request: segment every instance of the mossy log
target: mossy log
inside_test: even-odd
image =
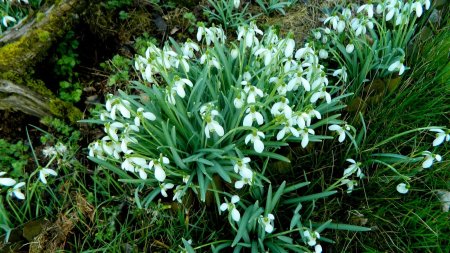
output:
[[[68,119],[72,121],[81,116],[81,112],[72,105],[59,100],[46,86],[42,81],[33,79],[34,67],[45,59],[48,51],[56,41],[62,37],[72,27],[78,16],[77,13],[81,12],[86,5],[86,1],[82,0],[56,0],[44,5],[40,11],[17,26],[0,36],[0,76],[2,88],[0,91],[0,96],[1,102],[0,109],[6,109],[19,110],[25,113],[39,117],[51,115]]]
[[[43,96],[35,92],[6,80],[0,80],[0,93],[6,97],[0,98],[0,110],[19,110],[27,114],[34,115],[39,117],[52,116],[49,108],[49,101]]]

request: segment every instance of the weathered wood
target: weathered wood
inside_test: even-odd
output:
[[[35,92],[26,87],[21,86],[13,83],[7,80],[0,80],[0,92],[3,98],[0,99],[0,110],[6,110],[21,111],[27,114],[39,117],[40,118],[51,115],[49,107],[49,103],[50,99],[46,98]]]

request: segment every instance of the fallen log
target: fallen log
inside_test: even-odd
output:
[[[45,84],[39,80],[34,80],[33,75],[35,66],[44,60],[53,44],[64,35],[73,25],[77,21],[78,15],[86,5],[86,0],[55,0],[50,4],[44,5],[41,10],[0,36],[0,110],[18,110],[31,115],[39,117],[48,116],[62,117],[74,121],[81,116],[81,112],[71,104],[59,100],[48,88],[49,84]]]

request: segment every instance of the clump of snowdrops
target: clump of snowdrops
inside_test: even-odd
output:
[[[228,222],[236,233],[234,240],[222,242],[219,248],[231,246],[241,249],[250,247],[259,250],[277,247],[299,251],[308,250],[297,243],[302,242],[320,252],[322,248],[317,241],[323,229],[336,227],[329,221],[323,224],[309,222],[300,213],[303,201],[311,201],[337,193],[333,190],[342,185],[342,181],[361,171],[356,162],[350,171],[324,192],[299,197],[296,192],[299,188],[307,186],[310,182],[285,182],[272,192],[272,185],[267,173],[270,169],[269,162],[276,160],[290,161],[280,153],[280,148],[292,145],[307,146],[337,136],[341,143],[347,138],[352,139],[355,129],[340,119],[339,110],[345,107],[340,101],[345,95],[338,94],[336,85],[342,82],[341,78],[329,78],[327,69],[320,64],[316,49],[309,43],[297,49],[291,35],[281,39],[275,30],[270,29],[264,33],[254,24],[238,27],[237,41],[228,41],[222,28],[199,26],[197,37],[199,43],[189,40],[181,45],[172,40],[161,49],[153,45],[135,59],[135,67],[142,75],[142,81],[135,81],[132,94],[121,92],[116,96],[108,94],[104,109],[92,123],[103,124],[106,136],[89,144],[89,155],[92,160],[118,174],[121,181],[136,184],[135,203],[144,209],[158,196],[182,203],[186,194],[196,194],[203,203],[209,194],[214,197],[218,212],[228,213]],[[293,208],[293,216],[289,226],[277,229],[276,210],[282,206]],[[262,244],[254,241],[252,234],[256,234]],[[297,234],[295,239],[285,236],[290,233]],[[193,248],[185,240],[186,251]],[[361,229],[350,225],[348,229]],[[284,236],[275,236],[278,231]]]
[[[408,68],[405,64],[405,50],[412,38],[419,19],[431,5],[430,0],[416,0],[412,1],[396,0],[377,0],[358,6],[353,5],[345,6],[338,6],[323,19],[324,26],[313,30],[311,40],[319,52],[319,56],[332,62],[336,62],[341,68],[334,72],[334,76],[342,76],[351,83],[350,90],[356,91],[367,81],[385,77],[396,73],[401,76]]]

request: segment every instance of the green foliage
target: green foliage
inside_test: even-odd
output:
[[[28,162],[29,156],[28,149],[30,148],[21,141],[19,141],[15,144],[11,143],[4,139],[0,139],[0,163],[1,171],[9,172],[8,174],[14,177],[18,177],[24,175],[24,170]]]
[[[105,0],[101,3],[108,9],[111,10],[115,10],[130,6],[133,2],[133,0]]]
[[[74,103],[80,101],[82,93],[82,87],[80,83],[76,81],[79,74],[73,71],[77,64],[79,64],[78,55],[76,51],[79,45],[78,41],[75,37],[75,31],[69,31],[64,38],[62,42],[58,45],[57,49],[58,59],[54,70],[57,75],[63,78],[67,78],[67,81],[61,81],[59,84],[59,97],[64,101]]]
[[[134,48],[138,54],[143,55],[149,46],[157,43],[157,39],[151,36],[147,33],[144,33],[144,34],[136,39],[133,45]]]
[[[288,8],[297,2],[299,0],[289,0],[285,1],[281,0],[256,0],[256,2],[260,7],[263,12],[267,15],[269,15],[274,12],[278,12],[284,15],[286,14],[285,9],[286,8]]]
[[[193,12],[187,12],[183,14],[183,19],[187,20],[189,24],[188,28],[188,32],[191,33],[193,33],[195,31],[196,27],[197,19]]]
[[[213,23],[216,22],[222,26],[226,30],[235,29],[241,25],[247,24],[258,16],[252,16],[248,11],[249,4],[247,3],[244,7],[240,8],[235,8],[233,1],[227,0],[218,0],[220,1],[212,0],[208,0],[208,2],[212,7],[212,9],[206,8],[204,10],[205,15],[207,16],[209,21]]]
[[[132,67],[132,60],[123,56],[119,55],[115,55],[112,59],[106,62],[100,64],[100,66],[111,74],[108,78],[108,85],[111,86],[115,85],[119,87],[123,86],[123,85],[129,81],[130,81],[130,76],[129,76],[131,65]]]

